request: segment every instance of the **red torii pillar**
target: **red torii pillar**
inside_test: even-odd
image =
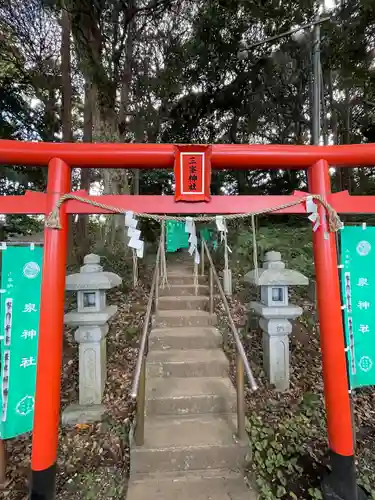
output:
[[[326,499],[356,500],[357,494],[352,426],[343,332],[335,240],[333,235],[328,233],[324,210],[319,207],[322,223],[313,237],[319,311],[324,386],[327,414],[327,426],[331,458],[332,473],[324,480],[324,493]],[[45,231],[45,253],[44,257],[35,413],[32,458],[32,470],[30,500],[50,500],[54,499],[56,462],[59,419],[61,363],[64,307],[64,289],[67,246],[67,209],[63,206],[61,217],[63,227],[61,231],[49,229]],[[47,205],[47,212],[51,210],[59,197],[70,190],[70,166],[105,168],[169,168],[173,167],[174,149],[173,145],[101,144],[89,144],[18,143],[13,141],[0,141],[0,161],[7,164],[45,165],[49,163]],[[330,195],[329,164],[346,166],[375,165],[375,144],[343,146],[283,146],[213,145],[212,150],[212,167],[220,169],[273,168],[309,168],[309,192],[334,200],[334,195]],[[247,200],[243,212],[255,209]],[[181,206],[172,206],[170,213],[181,212]],[[372,209],[364,212],[375,214],[375,210],[371,202]],[[346,202],[340,197],[337,204],[341,205]],[[98,213],[88,208],[84,213]],[[347,212],[357,212],[352,206]],[[7,205],[0,199],[0,207]]]
[[[34,423],[32,445],[32,469],[30,493],[30,500],[52,500],[55,495],[55,484],[59,426],[62,355],[64,320],[65,287],[68,231],[68,219],[65,206],[61,208],[60,215],[62,230],[44,229],[44,239],[43,274],[42,280],[38,350],[37,377],[35,399]],[[48,164],[47,211],[52,211],[58,199],[71,190],[71,169],[66,163],[54,157]]]
[[[313,246],[316,275],[318,311],[320,327],[320,338],[322,358],[325,402],[327,418],[327,425],[332,473],[323,478],[322,486],[324,499],[358,500],[367,497],[357,488],[354,453],[355,447],[352,429],[353,425],[347,373],[347,363],[345,353],[345,345],[341,305],[341,297],[338,273],[337,253],[335,235],[329,231],[325,209],[320,205],[319,212],[321,223],[317,231],[313,233]],[[331,194],[331,188],[328,163],[324,160],[320,160],[308,169],[309,191],[313,194],[319,194],[325,198]]]

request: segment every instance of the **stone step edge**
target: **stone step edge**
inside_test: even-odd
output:
[[[227,361],[229,364],[229,360],[226,354],[223,350],[221,346],[217,346],[206,349],[194,348],[185,348],[181,349],[177,348],[167,349],[153,349],[149,351],[149,354],[146,359],[146,363],[176,363],[180,364],[187,363],[198,362]],[[176,360],[175,358],[169,357],[166,359],[157,359],[158,353],[163,354],[167,353],[172,355],[176,352],[180,353],[182,352],[186,355],[191,354],[198,355],[198,359],[195,357],[191,357],[190,359],[186,356],[181,360]],[[209,351],[220,353],[218,358],[213,359],[215,360],[210,360],[199,358],[199,355],[205,356]]]
[[[187,449],[208,449],[213,447],[220,448],[228,448],[239,447],[237,446],[248,448],[247,461],[251,461],[252,449],[249,435],[242,441],[237,438],[236,432],[231,432],[232,442],[224,444],[217,444],[213,445],[212,443],[192,445],[153,447],[149,447],[144,444],[137,446],[135,440],[136,418],[134,418],[129,430],[129,440],[130,450],[140,452],[161,451],[172,450],[181,451]],[[145,415],[145,421],[160,420],[188,420],[195,417],[208,417],[214,421],[216,418],[220,418],[224,416],[232,417],[233,422],[236,424],[237,420],[237,413],[213,413],[209,414],[185,414],[181,415],[177,414],[169,415]],[[201,469],[192,469],[192,471],[199,470]],[[228,434],[230,431],[230,427],[228,427]],[[165,474],[160,472],[159,472],[156,474]],[[140,473],[144,475],[149,473]],[[237,424],[234,428],[237,429]]]
[[[156,447],[151,447],[144,444],[140,446],[136,445],[135,439],[136,419],[134,419],[129,431],[129,437],[130,453],[138,453],[163,452],[172,451],[181,452],[185,450],[200,450],[216,448],[217,449],[227,449],[240,448],[246,451],[245,461],[249,464],[252,460],[253,449],[249,435],[243,440],[241,440],[237,437],[236,432],[231,433],[232,441],[231,443],[211,444],[213,443],[188,445],[188,444],[176,446],[176,445]],[[177,417],[182,419],[197,416],[204,416],[199,414],[189,414],[185,415],[161,415],[157,417],[145,415],[145,419],[163,418],[167,419],[172,417],[175,418]],[[231,416],[236,415],[232,413],[222,414],[213,413],[209,415],[213,417]],[[132,472],[131,477],[136,474],[145,475],[152,474],[144,472],[138,473]],[[235,468],[231,471],[241,473],[242,469]],[[169,471],[170,474],[186,471]],[[153,474],[165,474],[168,471],[163,472],[157,472]],[[191,469],[191,472],[198,471],[202,469]],[[229,470],[227,469],[218,469],[214,468],[209,470]]]
[[[164,288],[160,287],[162,286],[159,287],[161,290],[169,288],[182,288],[180,287],[189,288],[203,288],[208,289],[209,287],[209,285],[200,283],[201,284],[196,285],[193,283],[185,284],[181,284],[169,283],[164,286]]]
[[[157,447],[146,447],[146,445],[140,446],[132,446],[133,452],[142,453],[153,453],[158,452],[162,453],[167,452],[177,452],[179,453],[189,449],[189,453],[195,450],[208,450],[212,449],[221,450],[230,450],[240,448],[238,447],[246,448],[246,443],[238,441],[235,435],[233,435],[233,442],[224,444],[211,444],[211,443],[196,445],[192,445],[174,446],[176,445]]]
[[[218,316],[214,313],[211,314],[209,311],[198,310],[186,309],[177,309],[175,310],[159,310],[154,314],[154,318],[165,317],[169,318],[169,317],[190,316],[194,315],[203,318],[215,318]]]
[[[170,421],[179,421],[182,426],[184,421],[188,422],[191,420],[196,419],[200,420],[205,419],[214,423],[221,420],[223,416],[229,417],[233,424],[233,433],[229,425],[225,428],[225,432],[232,437],[232,442],[212,444],[212,443],[174,445],[157,447],[147,447],[145,444],[141,446],[134,446],[134,449],[141,451],[159,450],[162,451],[170,449],[183,450],[187,448],[196,449],[201,449],[213,447],[222,448],[230,448],[233,446],[243,446],[250,445],[250,438],[248,435],[245,441],[240,441],[237,437],[236,433],[237,425],[237,412],[223,413],[212,412],[214,413],[200,414],[185,414],[155,415],[145,415],[145,418],[150,422],[162,421],[166,424]]]
[[[178,302],[179,301],[200,300],[208,301],[210,296],[206,295],[178,295],[176,296],[169,296],[171,297],[165,296],[161,296],[158,298],[159,302],[162,301],[174,301]]]
[[[191,330],[191,333],[197,333],[201,332],[202,329],[207,330],[213,330],[209,333],[219,334],[217,335],[222,335],[218,327],[214,326],[206,325],[208,326],[185,326],[177,327],[180,336],[182,332],[184,329],[186,334],[186,330]],[[170,333],[172,332],[176,332],[176,327],[155,327],[155,326],[151,329],[150,333],[166,332]]]
[[[194,278],[194,273],[192,272],[191,274],[189,273],[169,271],[169,273],[167,269],[167,278]],[[208,275],[206,274],[203,275],[199,273],[198,276],[198,278],[208,278]]]
[[[157,377],[149,377],[148,381],[149,380],[155,380],[160,383],[158,385],[168,384],[169,383],[175,381],[175,383],[184,383],[188,384],[188,381],[191,380],[191,384],[207,383],[212,381],[213,384],[221,384],[220,380],[223,381],[227,381],[228,385],[223,384],[224,390],[229,390],[233,388],[235,391],[235,388],[230,378],[228,377],[188,377],[182,379],[178,377],[169,377],[161,380],[164,382],[160,382],[161,379]],[[218,394],[213,392],[209,392],[205,393],[201,392],[202,393],[191,393],[184,395],[176,396],[172,396],[178,398],[186,397],[205,396],[222,396],[222,394]],[[154,399],[161,399],[167,397],[164,395]]]
[[[132,481],[132,474],[130,477],[127,500],[145,500],[145,498],[155,498],[155,500],[175,500],[176,497],[182,500],[230,500],[258,500],[259,496],[255,490],[249,486],[242,476],[232,478],[224,475],[220,478],[214,478],[210,479],[203,477],[195,480],[173,479],[167,481],[155,479],[154,481]]]
[[[204,480],[215,480],[230,479],[235,480],[240,479],[245,480],[245,476],[242,471],[218,468],[219,469],[201,469],[181,471],[173,471],[161,473],[162,472],[139,473],[133,472],[130,476],[130,481],[135,484],[138,483],[152,482],[157,481],[162,483],[174,482],[192,482]]]

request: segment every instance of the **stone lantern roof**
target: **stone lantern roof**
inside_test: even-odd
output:
[[[256,270],[252,270],[244,276],[244,281],[257,286],[281,286],[304,285],[308,285],[309,281],[307,277],[297,271],[285,268],[285,263],[281,259],[281,252],[271,251],[265,254],[265,258],[262,267]]]
[[[103,271],[103,268],[100,264],[100,257],[94,254],[90,254],[84,257],[84,264],[81,268],[79,273],[72,274],[66,277],[66,291],[93,290],[108,290],[121,284],[122,281],[120,277],[114,273]]]

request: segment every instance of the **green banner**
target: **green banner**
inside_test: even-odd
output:
[[[189,244],[188,240],[190,235],[185,230],[185,222],[175,221],[167,221],[166,226],[166,252],[175,252],[179,249],[185,249],[189,248]]]
[[[347,350],[348,369],[350,386],[352,389],[365,386],[375,385],[375,344],[374,340],[375,328],[375,227],[357,226],[344,226],[341,231],[341,284],[344,318],[344,326]]]
[[[1,389],[0,400],[1,404],[0,439],[8,439],[32,430],[33,426],[37,355],[40,308],[40,302],[42,259],[43,251],[41,247],[31,246],[5,246],[2,251],[0,313],[0,321]]]
[[[167,252],[175,252],[179,249],[185,249],[189,248],[189,234],[185,230],[185,222],[177,221],[167,221],[166,226],[166,248]],[[216,232],[211,228],[202,226],[198,226],[198,230],[200,237],[206,241],[208,245],[213,246],[215,250],[217,246],[216,236]]]

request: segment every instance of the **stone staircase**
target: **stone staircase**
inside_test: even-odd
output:
[[[131,448],[131,468],[127,500],[143,500],[149,498],[156,500],[255,500],[256,496],[246,487],[243,477],[243,470],[249,450],[248,443],[239,443],[236,439],[236,393],[228,375],[229,363],[221,347],[221,335],[215,327],[217,317],[208,313],[208,287],[201,276],[198,293],[196,297],[192,268],[180,264],[168,269],[168,287],[160,290],[159,305],[150,335],[147,361],[145,435],[144,445],[139,447],[133,444]]]

